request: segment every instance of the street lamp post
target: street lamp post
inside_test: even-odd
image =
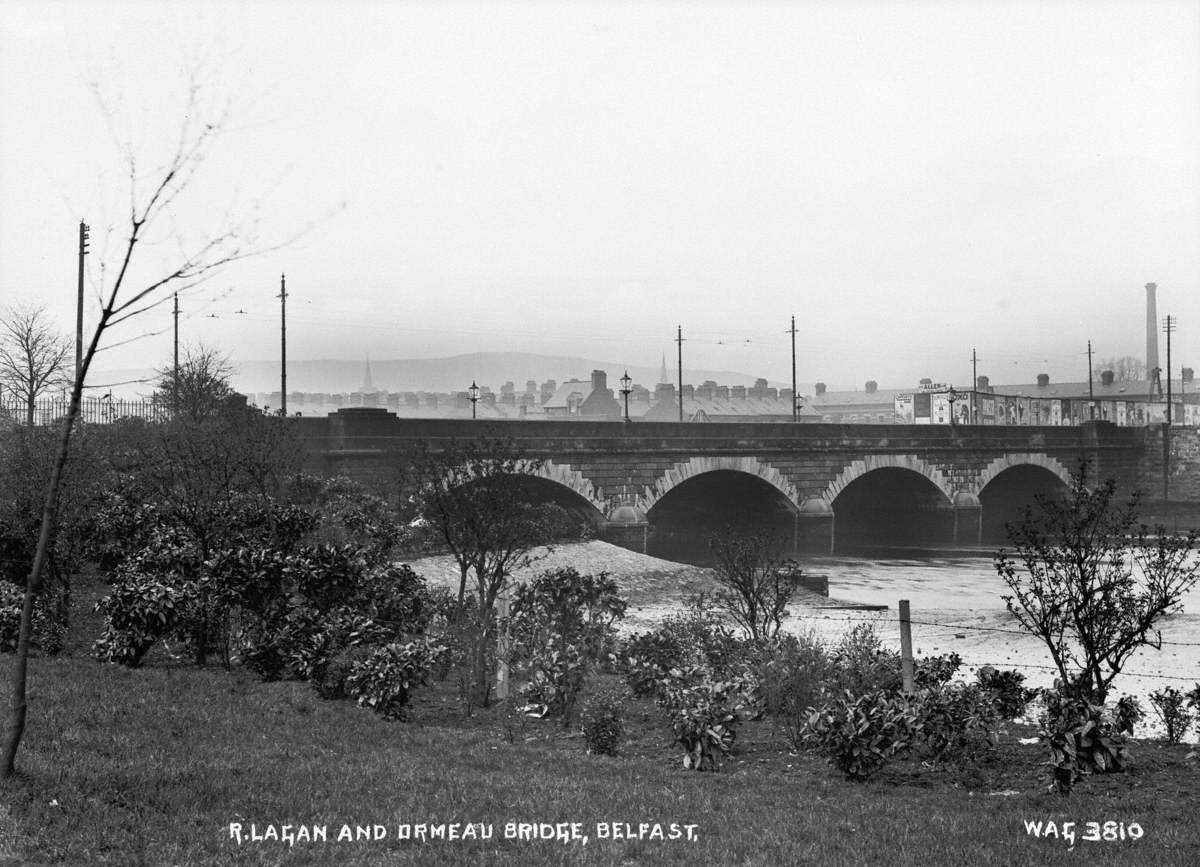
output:
[[[959,393],[951,386],[948,393],[950,423],[953,427],[956,423],[954,407],[955,402],[959,397]]]
[[[624,419],[627,424],[630,420],[629,413],[629,396],[632,390],[632,381],[627,371],[620,379],[621,386],[620,391],[624,398]]]
[[[479,398],[479,394],[480,390],[474,380],[468,390],[468,397],[471,403],[472,409],[472,419],[476,419],[476,405]]]

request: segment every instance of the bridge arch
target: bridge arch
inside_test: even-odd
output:
[[[1071,480],[1069,471],[1055,458],[1039,453],[1009,453],[995,459],[984,468],[980,473],[975,491],[977,497],[987,485],[1003,472],[1011,468],[1018,467],[1032,466],[1041,467],[1053,474],[1066,485],[1070,486]]]
[[[513,468],[516,477],[527,480],[524,492],[534,495],[538,501],[554,502],[573,512],[593,526],[601,525],[608,516],[608,504],[595,487],[581,472],[566,464],[559,464],[549,460],[536,461],[525,460],[516,462]],[[444,480],[450,484],[470,484],[478,480],[467,465],[462,465],[455,471],[448,471]]]
[[[1022,519],[1026,510],[1036,502],[1039,496],[1058,497],[1068,490],[1071,482],[1069,472],[1057,459],[1038,453],[1010,453],[995,459],[980,473],[978,480],[978,497],[982,508],[980,532],[980,542],[990,544],[1008,542],[1008,524]]]
[[[651,486],[645,487],[636,505],[643,514],[647,514],[661,499],[678,486],[697,476],[716,471],[728,471],[744,473],[759,478],[777,490],[796,513],[800,510],[800,502],[796,488],[777,468],[752,456],[704,456],[677,463],[668,470]]]
[[[851,484],[858,479],[875,470],[886,468],[894,468],[910,470],[924,476],[940,491],[949,504],[953,504],[956,492],[941,470],[915,455],[878,454],[866,456],[850,463],[828,486],[822,494],[822,499],[831,506],[838,496]]]
[[[573,492],[604,516],[608,514],[608,504],[595,487],[581,472],[567,464],[558,464],[551,460],[543,460],[534,467],[529,462],[518,467],[522,474],[552,482]]]

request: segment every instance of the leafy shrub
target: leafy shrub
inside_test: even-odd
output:
[[[914,661],[914,688],[919,689],[936,688],[948,683],[962,665],[962,659],[959,654],[953,652],[945,655],[919,658]]]
[[[1118,733],[1132,735],[1136,724],[1145,718],[1145,713],[1140,703],[1135,697],[1126,695],[1121,697],[1116,703],[1113,715],[1114,725]]]
[[[1196,713],[1200,719],[1200,683],[1196,683],[1191,691],[1185,694],[1188,707]]]
[[[1051,778],[1050,788],[1064,794],[1070,792],[1075,782],[1088,774],[1124,771],[1128,764],[1128,754],[1124,738],[1111,721],[1104,718],[1103,708],[1072,692],[1063,693],[1060,681],[1056,689],[1044,690],[1043,694],[1046,710],[1041,719],[1041,738],[1049,748],[1050,758],[1047,763]]]
[[[582,655],[576,645],[568,645],[564,648],[545,651],[539,655],[532,671],[532,677],[522,688],[525,704],[523,711],[538,717],[560,717],[566,724],[572,717],[575,703],[583,684],[586,670]]]
[[[620,667],[635,695],[645,697],[658,694],[660,682],[674,669],[702,668],[715,677],[721,677],[733,671],[742,657],[747,645],[736,637],[713,607],[710,599],[702,593],[690,600],[684,612],[664,618],[660,627],[652,632],[634,634],[625,641],[620,652]]]
[[[766,715],[781,729],[789,744],[797,751],[805,746],[804,735],[811,709],[821,701],[833,671],[833,664],[823,643],[814,633],[799,635],[782,635],[771,641],[757,645],[749,655],[749,665],[760,686]]]
[[[1038,694],[1037,690],[1022,687],[1025,677],[1023,673],[1013,670],[998,670],[991,666],[982,666],[976,674],[978,684],[990,694],[1000,718],[1007,720],[1015,719],[1024,714],[1028,705]]]
[[[360,706],[369,707],[387,719],[402,719],[413,687],[424,684],[431,667],[445,650],[444,646],[427,641],[403,643],[394,643],[378,648],[366,658],[352,664],[350,673],[345,679],[345,692],[356,699]]]
[[[998,722],[997,709],[988,691],[977,685],[945,683],[937,687],[919,691],[913,703],[918,713],[914,729],[918,737],[940,759],[960,760],[973,758],[982,750],[995,745],[995,727]]]
[[[3,580],[0,584],[0,652],[13,652],[17,649],[24,596],[24,588]]]
[[[129,573],[119,578],[108,595],[96,603],[95,610],[106,616],[105,631],[92,648],[98,658],[136,668],[151,647],[159,640],[177,634],[195,597],[192,588],[136,573]]]
[[[1150,694],[1150,702],[1156,714],[1164,723],[1168,743],[1179,743],[1191,725],[1191,714],[1185,706],[1185,694],[1177,688],[1169,686]]]
[[[705,668],[673,669],[660,684],[658,703],[669,712],[676,741],[685,751],[683,762],[685,769],[719,771],[722,760],[732,749],[736,736],[736,727],[741,720],[761,715],[761,704],[753,677],[746,675],[736,676],[723,680],[713,680]]]
[[[514,661],[529,672],[530,679],[524,690],[527,701],[540,716],[558,716],[569,724],[587,669],[599,662],[613,642],[614,622],[625,614],[626,602],[619,596],[617,585],[606,573],[583,575],[568,567],[543,573],[531,582],[516,589],[508,623]]]
[[[636,696],[645,698],[656,694],[658,682],[675,666],[681,661],[683,651],[676,636],[661,629],[645,633],[634,633],[626,639],[621,649],[619,668],[624,670],[626,682]]]
[[[344,648],[327,661],[311,679],[312,686],[321,698],[331,700],[348,698],[352,696],[347,687],[347,680],[353,671],[356,664],[364,661],[376,651],[374,647],[359,645]]]
[[[622,719],[623,713],[623,704],[620,694],[615,691],[603,691],[592,696],[585,702],[582,711],[582,731],[589,753],[600,755],[615,755],[623,733]]]
[[[905,697],[891,695],[879,689],[857,696],[848,691],[811,712],[808,723],[808,742],[828,755],[832,762],[852,780],[863,782],[896,755],[908,749],[918,737],[916,729],[918,714]]]
[[[899,693],[902,688],[903,680],[899,653],[884,647],[878,635],[871,624],[859,624],[841,638],[834,646],[831,654],[835,665],[835,685],[838,691],[846,691],[856,696],[874,692]]]
[[[64,649],[69,629],[70,595],[67,586],[62,583],[47,583],[42,585],[35,599],[31,625],[32,638],[43,652],[49,655],[58,655]]]

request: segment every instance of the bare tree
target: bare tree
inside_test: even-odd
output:
[[[490,698],[489,655],[495,650],[495,601],[505,590],[512,572],[528,565],[539,556],[533,550],[563,536],[570,522],[562,508],[552,504],[531,505],[526,475],[537,471],[542,461],[524,456],[511,441],[481,439],[463,444],[452,442],[435,452],[423,444],[410,457],[406,483],[411,494],[410,503],[457,563],[461,574],[458,595],[459,612],[470,618],[467,701],[473,706],[486,706]],[[474,577],[474,600],[465,598],[469,577]]]
[[[1148,377],[1147,369],[1144,361],[1133,356],[1125,356],[1117,358],[1108,358],[1100,361],[1098,366],[1101,371],[1112,371],[1115,381],[1128,382],[1145,382]]]
[[[1138,522],[1138,494],[1122,505],[1116,502],[1116,484],[1110,478],[1090,490],[1086,483],[1087,461],[1073,475],[1069,491],[1063,499],[1036,495],[1037,507],[1026,509],[1023,519],[1009,524],[1009,536],[1015,549],[1012,557],[1005,550],[996,554],[996,569],[1013,595],[1003,596],[1009,612],[1025,630],[1043,640],[1067,692],[1102,705],[1113,681],[1130,655],[1143,646],[1161,648],[1161,634],[1155,625],[1163,615],[1177,609],[1181,599],[1198,583],[1200,568],[1193,551],[1200,534],[1194,531],[1175,537],[1160,526],[1153,531]]]
[[[787,614],[787,608],[803,577],[802,571],[794,561],[778,556],[777,552],[783,547],[783,541],[763,531],[744,533],[730,529],[712,534],[709,539],[709,546],[715,558],[715,579],[723,587],[715,596],[716,603],[742,628],[749,639],[754,640],[773,637],[778,633]]]
[[[69,370],[72,352],[71,341],[52,328],[44,308],[8,308],[0,316],[0,383],[25,405],[26,422],[30,427],[34,424],[35,406],[38,397],[57,387],[68,385],[71,381]]]
[[[187,347],[176,371],[173,365],[160,368],[156,371],[156,385],[152,400],[169,409],[174,416],[197,420],[215,415],[224,407],[233,390],[229,380],[233,370],[228,357],[218,350],[201,343]]]
[[[61,431],[57,452],[46,488],[37,545],[25,591],[16,659],[13,669],[11,718],[4,745],[0,777],[10,778],[15,770],[15,758],[24,733],[27,711],[27,682],[32,613],[57,518],[62,482],[87,373],[103,339],[114,329],[166,300],[172,291],[184,291],[214,276],[222,266],[269,249],[257,243],[253,222],[227,224],[198,236],[184,236],[181,220],[181,198],[193,185],[217,137],[230,121],[230,102],[213,104],[204,99],[198,69],[191,72],[178,136],[166,159],[147,171],[132,145],[121,143],[128,170],[129,195],[122,243],[117,252],[112,285],[99,287],[101,310],[72,385],[69,409]],[[169,259],[152,255],[170,249]]]

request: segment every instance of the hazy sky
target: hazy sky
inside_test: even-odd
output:
[[[685,365],[790,379],[789,316],[797,316],[800,384],[908,386],[920,378],[969,383],[972,346],[995,383],[1085,378],[1088,339],[1099,357],[1144,354],[1144,283],[1157,281],[1159,315],[1178,315],[1174,365],[1200,363],[1200,2],[1012,2],[1008,0],[718,3],[0,2],[0,302],[40,300],[67,329],[73,328],[78,220],[94,227],[88,281],[111,280],[128,196],[128,172],[115,142],[132,142],[148,174],[181,128],[183,69],[203,69],[204,99],[234,98],[237,110],[170,227],[187,238],[255,212],[267,243],[312,227],[298,242],[229,268],[183,301],[182,337],[217,345],[238,360],[278,356],[278,274],[288,273],[290,357],[401,358],[497,350],[579,355],[626,364],[657,364],[683,325]],[[115,342],[148,330],[164,332],[107,352],[101,369],[162,363],[170,356],[169,305],[112,335]],[[143,265],[169,260],[174,246],[164,239],[144,250]],[[109,109],[99,112],[93,81]]]

